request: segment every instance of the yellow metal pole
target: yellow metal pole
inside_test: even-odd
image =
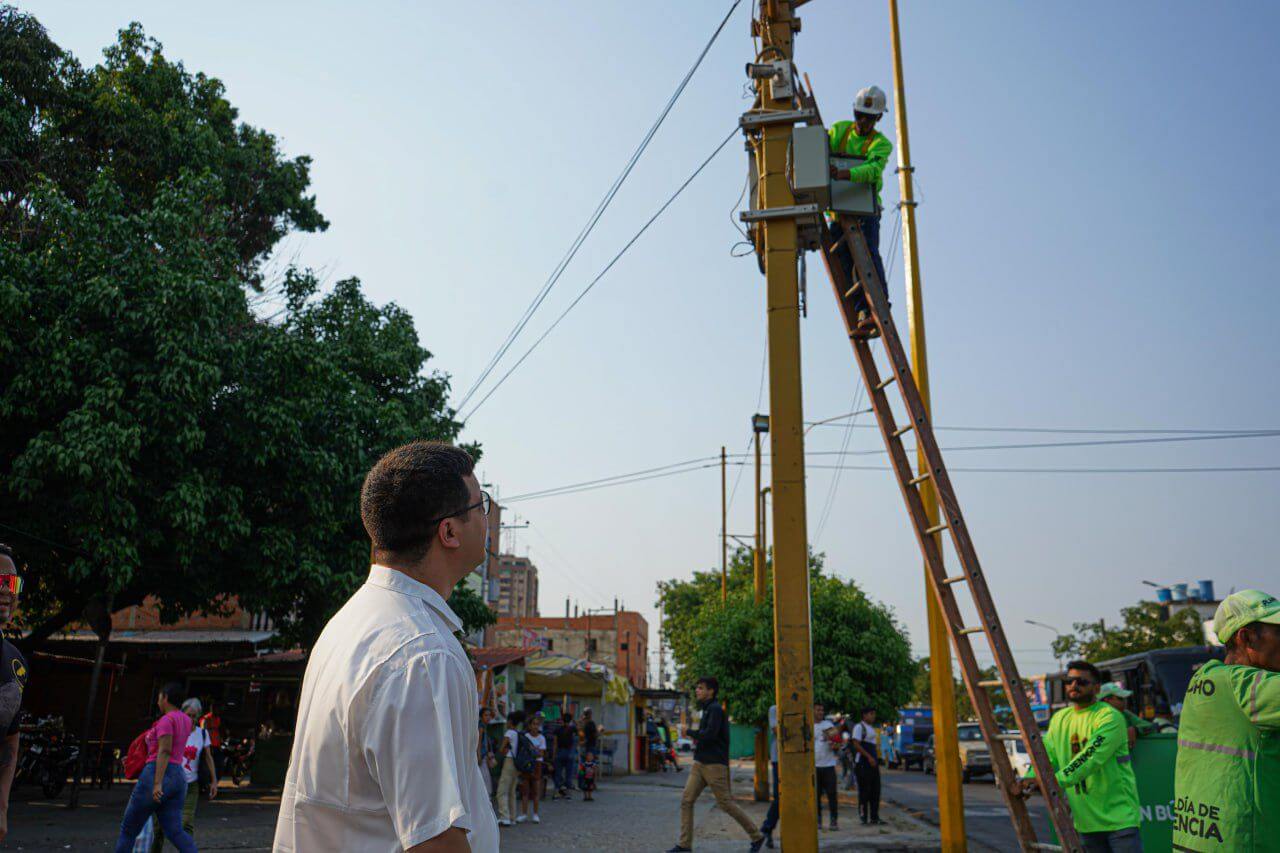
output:
[[[926,567],[925,577],[930,655],[930,671],[940,825],[941,848],[948,853],[966,850],[962,784],[950,647],[947,629]],[[909,143],[897,1],[889,0],[895,92],[895,113],[899,151],[899,175],[902,209],[902,237],[906,279],[908,323],[913,373],[926,411],[931,410],[924,319],[916,227],[916,215]],[[922,502],[931,527],[939,522],[937,494],[932,480],[926,480],[921,487]],[[917,451],[920,474],[928,470],[923,451]],[[941,548],[940,536],[934,533]]]
[[[727,603],[727,500],[726,469],[727,463],[726,448],[722,445],[721,454],[721,485],[722,489],[721,514],[722,554],[722,604]]]
[[[783,848],[792,853],[817,853],[817,823],[812,740],[812,704],[813,698],[804,468],[804,436],[801,379],[800,315],[797,268],[797,224],[793,217],[765,219],[762,224],[767,297],[772,492],[773,496],[774,565],[775,686],[779,717],[780,822]],[[797,25],[790,0],[761,0],[756,28],[764,45],[759,61],[786,61],[785,79],[774,77],[760,82],[760,107],[765,111],[793,110],[793,96],[777,91],[790,85],[793,34]],[[795,202],[786,173],[791,130],[788,124],[767,124],[761,132],[759,151],[759,192],[762,209],[794,206]]]
[[[755,470],[754,502],[755,506],[755,530],[753,554],[754,584],[754,600],[757,605],[763,602],[765,590],[765,562],[762,548],[763,506],[761,496],[761,434],[757,428],[753,419]],[[753,789],[754,799],[760,803],[770,800],[770,775],[768,741],[768,731],[761,727],[755,734],[754,759],[754,782]]]

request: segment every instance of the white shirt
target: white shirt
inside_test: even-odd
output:
[[[273,850],[280,853],[399,853],[456,827],[466,830],[474,853],[498,853],[497,823],[477,761],[479,702],[472,668],[454,633],[462,624],[437,592],[398,571],[375,565],[365,583],[329,622],[311,651],[302,687],[292,755],[281,802]]]
[[[183,773],[188,784],[197,782],[199,774],[199,764],[202,752],[210,746],[210,736],[207,730],[194,728],[190,734],[185,745],[182,764]]]
[[[856,741],[869,742],[873,744],[878,744],[878,736],[876,730],[871,726],[864,722],[860,722],[854,726],[852,733],[852,740]],[[862,763],[866,761],[861,752],[855,749],[855,763]],[[877,750],[870,750],[874,756]]]
[[[825,719],[814,724],[814,743],[815,767],[835,767],[837,763],[837,756],[832,748],[829,733],[836,725],[830,720]]]
[[[541,751],[545,754],[546,748],[546,738],[544,734],[533,735],[526,732],[526,736],[532,745],[537,749]]]
[[[518,744],[519,732],[515,729],[507,729],[504,733],[504,737],[507,741],[509,745],[508,756],[514,759],[515,755],[518,750]]]

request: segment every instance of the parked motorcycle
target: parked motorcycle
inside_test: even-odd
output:
[[[244,778],[250,774],[255,753],[256,741],[250,738],[241,739],[225,739],[223,745],[224,775],[229,775],[236,785],[240,785]]]
[[[64,731],[62,717],[46,717],[38,720],[34,725],[23,731],[21,737],[25,747],[20,758],[16,776],[16,780],[39,784],[46,798],[55,798],[59,796],[74,770],[80,748],[75,738]]]

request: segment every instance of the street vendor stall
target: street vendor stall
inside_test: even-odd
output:
[[[560,655],[546,654],[526,659],[524,678],[524,696],[527,707],[536,702],[577,711],[590,707],[600,730],[602,746],[601,764],[606,771],[631,772],[635,770],[631,746],[636,741],[633,725],[634,690],[628,681],[602,663]]]

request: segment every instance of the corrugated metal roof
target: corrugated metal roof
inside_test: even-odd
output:
[[[275,631],[253,630],[118,630],[112,632],[110,639],[112,643],[163,644],[182,643],[200,644],[205,643],[247,643],[255,645],[266,641],[275,636]],[[84,640],[97,642],[97,635],[91,630],[65,632],[53,635],[52,640],[73,641]]]

